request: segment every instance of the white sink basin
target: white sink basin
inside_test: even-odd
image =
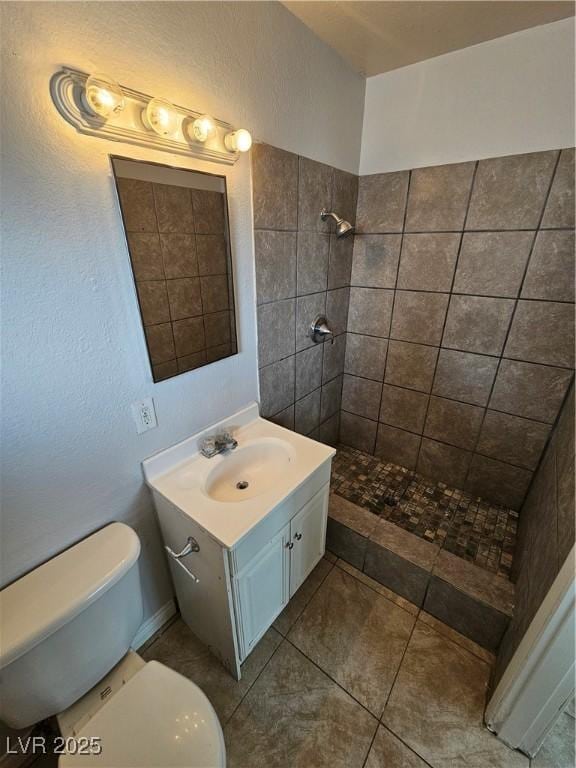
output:
[[[208,497],[217,501],[228,502],[240,502],[261,495],[274,487],[288,470],[290,464],[295,458],[295,451],[288,443],[280,439],[269,437],[258,440],[236,449],[223,457],[219,464],[208,473],[203,490]]]
[[[144,461],[144,469],[147,481],[157,498],[161,497],[190,517],[214,539],[226,548],[232,548],[256,525],[328,462],[334,456],[334,449],[260,418],[257,404],[252,404],[223,420]],[[202,439],[225,431],[231,431],[239,446],[231,451],[207,459],[200,450]]]

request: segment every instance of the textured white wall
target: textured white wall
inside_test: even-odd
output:
[[[121,519],[137,528],[143,540],[142,572],[147,617],[171,595],[151,503],[141,475],[140,461],[257,398],[256,336],[249,158],[244,156],[229,174],[233,248],[235,256],[241,354],[156,385],[152,384],[108,157],[110,153],[221,173],[224,168],[79,135],[57,114],[49,98],[49,78],[63,63],[88,71],[108,71],[121,82],[249,128],[257,138],[354,172],[358,168],[364,83],[282,6],[274,3],[47,3],[6,3],[2,5],[2,211],[3,283],[3,444],[2,583],[6,583],[106,522]],[[152,394],[160,427],[138,437],[130,413],[130,402]]]
[[[574,145],[574,19],[567,19],[503,37],[367,79],[360,170],[362,175],[565,147]]]

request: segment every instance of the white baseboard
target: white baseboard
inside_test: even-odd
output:
[[[136,651],[155,633],[168,621],[176,614],[177,610],[175,600],[171,599],[141,625],[132,643],[132,648]]]

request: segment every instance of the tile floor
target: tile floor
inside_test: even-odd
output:
[[[157,659],[194,680],[205,692],[216,709],[224,729],[229,768],[314,768],[324,766],[348,768],[444,768],[448,766],[528,768],[529,759],[508,749],[483,727],[482,718],[493,656],[470,641],[346,563],[328,554],[319,564],[244,664],[242,680],[237,684],[178,618],[141,652],[146,660]]]
[[[460,490],[451,488],[440,482],[435,482],[412,471],[341,444],[333,461],[331,487],[333,492],[420,537],[441,547],[445,550],[482,568],[509,578],[515,545],[518,516],[517,512],[502,506],[494,505],[478,497],[474,497]]]

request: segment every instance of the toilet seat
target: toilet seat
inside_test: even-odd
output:
[[[77,744],[85,738],[99,737],[102,749],[101,754],[63,754],[58,762],[59,768],[161,768],[225,768],[225,749],[222,731],[217,715],[204,693],[191,681],[158,662],[151,661],[130,679],[89,721],[75,737]]]

